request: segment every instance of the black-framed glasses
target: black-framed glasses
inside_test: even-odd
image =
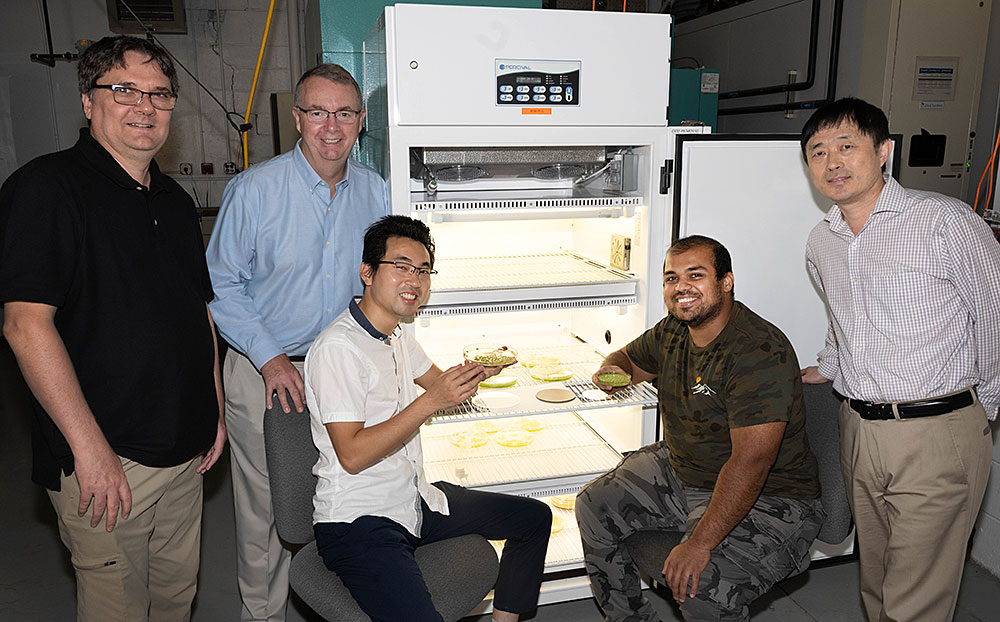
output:
[[[332,116],[337,124],[350,124],[356,121],[362,110],[343,109],[335,111],[330,111],[319,108],[311,108],[305,109],[296,105],[295,108],[303,114],[308,122],[315,124],[324,124]]]
[[[149,92],[128,86],[116,84],[104,85],[94,84],[91,88],[98,89],[107,89],[111,91],[114,101],[119,104],[133,106],[140,104],[144,95],[148,97],[152,106],[157,109],[167,111],[174,109],[177,99],[177,94],[172,92],[166,91]]]
[[[387,261],[383,260],[376,263],[380,264],[393,265],[400,276],[411,276],[415,274],[421,279],[429,280],[432,275],[438,274],[438,271],[432,269],[414,266],[411,263],[399,260],[393,261]]]

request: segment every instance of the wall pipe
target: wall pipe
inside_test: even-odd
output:
[[[790,83],[786,82],[769,86],[724,92],[719,94],[719,100],[730,99],[796,91],[807,90],[813,87],[815,80],[819,31],[820,11],[822,0],[813,0],[811,12],[810,35],[806,79],[802,82]]]
[[[54,54],[49,17],[49,12],[47,4],[47,0],[42,0],[42,8],[46,35],[48,46],[48,54],[42,54],[32,53],[29,57],[32,62],[37,62],[51,67],[55,67],[55,61],[69,61],[78,60],[79,54],[68,52],[61,54]]]
[[[297,83],[299,76],[303,73],[302,68],[300,34],[299,7],[298,0],[287,0],[286,8],[287,12],[288,37],[289,57],[290,90],[293,90]]]
[[[843,0],[835,0],[831,37],[830,56],[828,71],[826,91],[824,98],[815,100],[733,108],[719,108],[718,116],[728,115],[760,113],[769,112],[785,112],[794,110],[811,109],[817,108],[834,101],[836,92],[837,76],[839,61],[839,52],[843,12]],[[786,89],[790,90],[802,90],[800,89]]]
[[[273,14],[275,0],[270,0],[264,31],[262,37],[254,74],[251,85],[244,120],[248,120],[250,117],[264,54]],[[244,170],[249,169],[249,143],[248,136],[250,128],[247,128],[241,132]]]

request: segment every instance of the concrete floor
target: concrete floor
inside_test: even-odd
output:
[[[0,514],[0,618],[3,622],[52,621],[74,620],[75,614],[74,580],[68,554],[61,544],[51,506],[43,490],[30,482],[30,407],[27,393],[6,343],[0,338],[0,471],[0,498],[8,509]],[[227,457],[206,476],[201,575],[193,616],[195,622],[238,621],[239,605],[235,573],[234,517]],[[782,582],[755,604],[752,618],[761,622],[847,622],[864,620],[857,591],[857,561],[849,561],[815,566],[803,575]],[[962,622],[997,620],[996,604],[1000,598],[1000,581],[971,561],[966,567],[955,620]],[[596,622],[603,619],[592,599],[541,606],[533,620],[540,622]],[[650,599],[665,622],[682,619],[671,600],[651,591]],[[305,605],[293,598],[288,611],[288,622],[311,622],[317,619]],[[487,622],[489,615],[469,619]]]

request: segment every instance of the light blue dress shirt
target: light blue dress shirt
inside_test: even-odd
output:
[[[331,200],[328,184],[313,170],[297,143],[293,150],[244,171],[228,183],[207,252],[207,260],[215,295],[209,309],[223,337],[251,360],[258,369],[277,355],[303,356],[322,329],[346,309],[353,296],[363,293],[359,273],[365,228],[388,212],[388,186],[375,171],[349,158],[344,179],[337,183],[335,196]]]

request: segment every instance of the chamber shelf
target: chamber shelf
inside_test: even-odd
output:
[[[522,190],[510,189],[440,192],[433,196],[423,192],[411,192],[410,207],[413,216],[431,222],[493,220],[522,220],[534,218],[631,217],[644,200],[641,196],[628,194],[617,195],[595,192],[578,187],[564,189],[542,190]]]
[[[531,433],[531,444],[519,447],[508,447],[497,444],[496,435],[502,433],[486,434],[486,444],[478,447],[457,447],[451,441],[453,433],[473,430],[472,424],[423,426],[420,433],[424,456],[424,469],[428,481],[446,481],[466,487],[502,490],[507,488],[499,485],[514,484],[522,491],[533,487],[527,483],[545,480],[548,489],[562,486],[580,486],[591,478],[616,466],[621,459],[621,454],[616,451],[575,412],[563,412],[543,417],[544,428]]]
[[[631,274],[569,252],[558,252],[523,255],[441,258],[434,264],[439,273],[435,278],[429,298],[420,315],[446,315],[450,311],[467,312],[474,309],[533,305],[544,305],[548,308],[563,308],[584,301],[588,307],[603,304],[634,304],[638,295],[638,278]]]
[[[622,406],[652,407],[657,404],[657,391],[649,382],[642,382],[609,395],[602,394],[600,399],[590,399],[584,396],[585,392],[598,389],[590,379],[603,360],[603,356],[589,345],[580,343],[576,344],[533,349],[523,349],[518,352],[520,361],[529,361],[533,358],[544,357],[558,360],[556,366],[572,373],[571,377],[563,381],[553,382],[538,379],[532,376],[532,369],[520,363],[504,369],[501,374],[514,377],[517,381],[514,386],[492,389],[480,389],[477,395],[488,396],[492,393],[503,392],[516,396],[518,403],[512,407],[501,409],[491,409],[481,406],[482,400],[470,399],[452,407],[438,411],[436,415],[428,420],[429,424],[445,423],[595,409]],[[535,397],[540,389],[565,387],[574,393],[574,398],[568,402],[558,403],[545,402]],[[454,360],[444,356],[432,356],[433,360]]]

